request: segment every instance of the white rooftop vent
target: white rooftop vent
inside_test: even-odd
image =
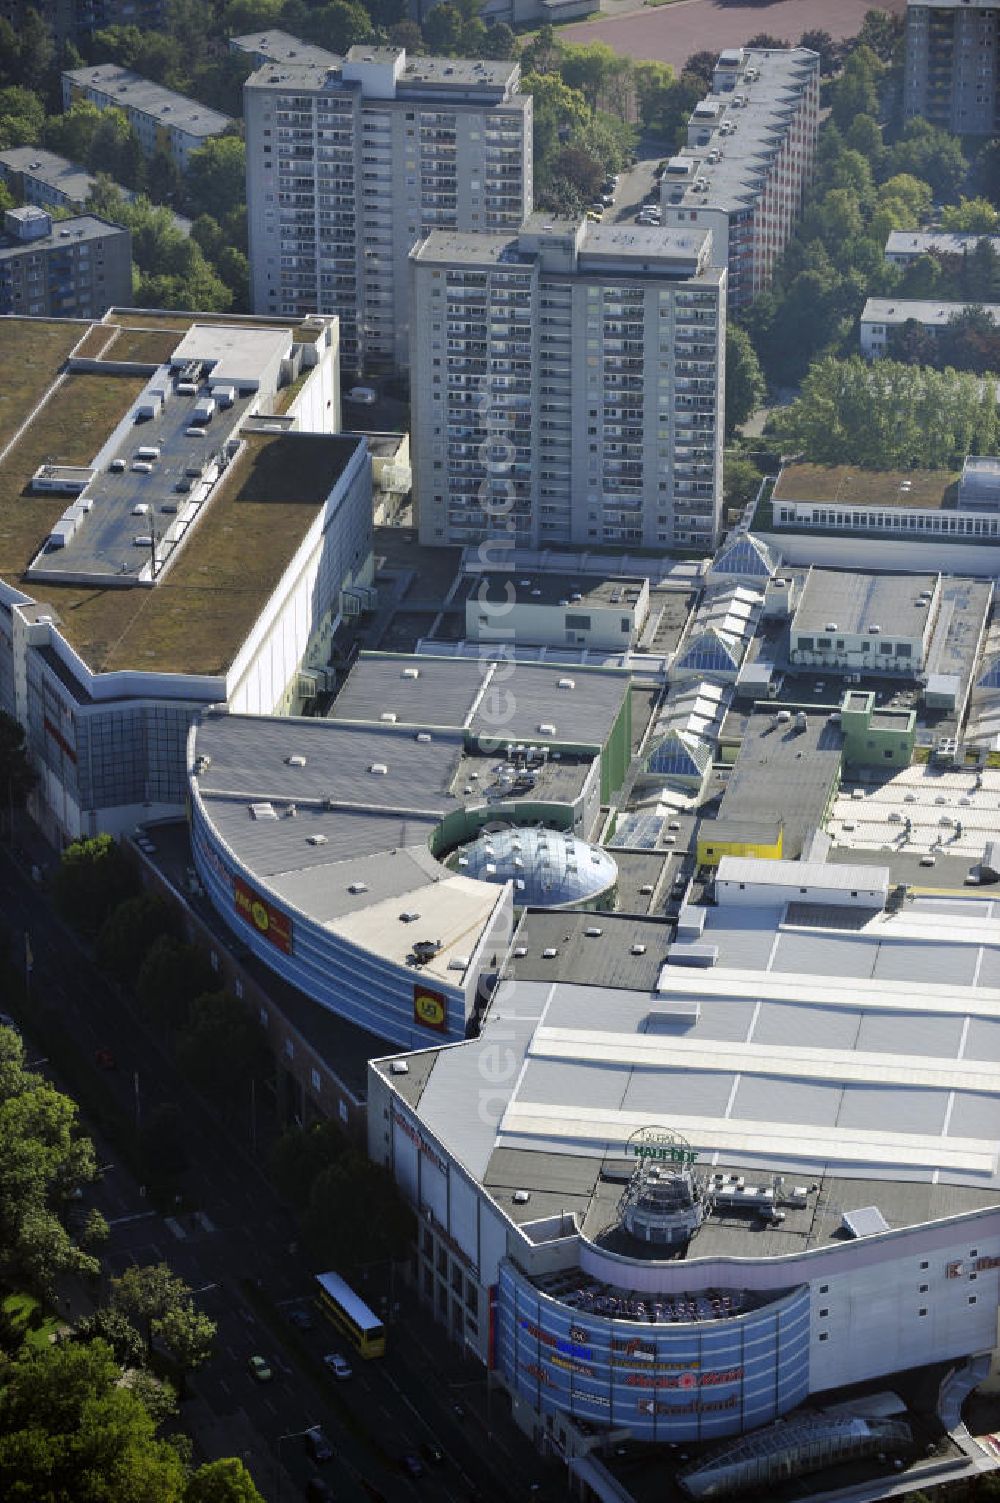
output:
[[[388,771],[387,763],[376,762],[369,765],[369,773],[375,775],[387,775]]]
[[[362,881],[352,881],[348,886],[348,892],[353,895],[357,895],[368,891],[368,884]]]
[[[420,672],[419,668],[415,667],[407,667],[402,670],[401,678],[414,680],[419,678]]]
[[[880,634],[881,629],[880,624],[874,623],[868,626],[868,633],[871,635],[875,635]]]
[[[251,817],[255,820],[273,820],[277,818],[276,812],[270,802],[250,803],[250,811]]]
[[[512,1199],[514,1203],[520,1205],[526,1204],[530,1199],[530,1192],[522,1189],[514,1191]]]
[[[418,743],[425,744],[430,743],[432,739],[431,734],[427,732],[418,732],[415,739]]]
[[[826,622],[824,628],[825,631],[834,632],[838,630],[838,624],[835,622]]]
[[[286,765],[293,767],[300,768],[306,766],[306,756],[299,754],[291,754],[285,758]]]
[[[554,947],[548,947],[542,950],[542,958],[549,959],[555,958],[558,954],[558,949]]]
[[[513,954],[515,958],[523,958],[527,956],[528,952],[527,946],[522,945],[515,947]]]
[[[464,972],[468,967],[469,963],[469,957],[465,956],[454,956],[448,963],[448,971]]]
[[[317,833],[306,836],[307,842],[312,846],[321,846],[328,843],[328,838],[325,834]]]
[[[568,677],[563,677],[558,680],[557,688],[564,690],[571,690],[575,689],[576,685],[575,679]]]
[[[538,727],[538,732],[543,735],[556,735],[556,727],[554,723],[548,722],[541,722]]]
[[[635,943],[630,948],[630,953],[635,956],[644,955],[646,952],[646,948],[645,944]]]
[[[392,1075],[405,1075],[409,1073],[409,1069],[408,1062],[404,1059],[396,1059],[391,1062],[390,1069]]]
[[[384,723],[393,724],[397,722],[398,717],[396,712],[388,711],[380,713],[380,721]]]
[[[595,926],[588,926],[584,932],[586,937],[600,937],[603,932],[602,928]]]

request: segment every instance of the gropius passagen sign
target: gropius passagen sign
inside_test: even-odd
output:
[[[290,917],[276,908],[240,878],[234,878],[234,905],[237,913],[260,934],[286,954],[292,954],[292,922]]]

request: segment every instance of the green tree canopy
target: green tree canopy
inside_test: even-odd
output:
[[[0,90],[0,149],[37,143],[41,138],[45,122],[45,112],[41,99],[31,90],[22,86],[12,85]]]
[[[224,135],[209,138],[203,145],[190,154],[186,183],[189,203],[194,214],[209,214],[218,219],[230,212],[243,201],[245,193],[246,151],[244,142],[238,136]]]
[[[142,892],[118,905],[109,915],[100,929],[97,939],[97,953],[100,964],[121,981],[134,985],[146,953],[159,937],[176,934],[178,927],[177,911],[163,898],[156,894]]]
[[[267,1079],[272,1070],[271,1056],[264,1032],[257,1019],[244,1004],[228,992],[220,991],[199,996],[192,1005],[188,1022],[177,1037],[177,1056],[180,1067],[195,1086],[202,1091],[210,1091],[230,1104],[237,1100],[245,1100],[250,1081]]]
[[[164,1263],[131,1267],[111,1282],[111,1307],[124,1314],[146,1333],[147,1348],[151,1349],[154,1342],[158,1340],[179,1365],[186,1370],[200,1366],[210,1355],[216,1331],[215,1324],[196,1307],[187,1284]]]
[[[175,1446],[156,1437],[153,1419],[139,1398],[120,1379],[120,1370],[110,1347],[102,1339],[83,1343],[64,1343],[36,1351],[29,1348],[8,1368],[0,1392],[0,1495],[9,1503],[175,1503],[182,1503],[186,1480],[184,1465]]]
[[[353,1269],[363,1264],[405,1257],[414,1234],[414,1215],[401,1197],[390,1172],[373,1163],[359,1150],[349,1149],[315,1179],[308,1207],[302,1218],[303,1235],[317,1263]],[[345,1216],[344,1207],[351,1206],[351,1217]]]
[[[943,208],[940,219],[942,229],[951,232],[992,234],[996,232],[1000,216],[992,203],[984,197],[969,198],[961,196],[958,205],[947,205]]]
[[[140,965],[136,982],[136,993],[144,1012],[155,1022],[170,1029],[181,1027],[188,1021],[191,1005],[194,999],[210,991],[215,978],[206,953],[199,947],[187,945],[169,933],[162,933],[151,945]]]
[[[19,723],[5,712],[0,711],[0,803],[5,801],[7,808],[23,808],[37,781],[37,776],[31,767],[27,756],[25,732]]]
[[[905,173],[927,182],[936,196],[944,200],[956,199],[969,174],[969,165],[962,152],[959,139],[918,116],[908,120],[902,135],[889,152],[888,167],[890,175]]]
[[[949,369],[941,372],[886,359],[868,363],[856,355],[847,360],[821,359],[809,369],[799,398],[775,418],[775,430],[787,452],[801,453],[813,463],[853,463],[870,469],[951,468],[966,454],[996,452],[998,428],[995,382]]]
[[[191,1476],[184,1494],[184,1503],[266,1503],[257,1489],[249,1472],[239,1458],[231,1457],[204,1464]]]
[[[725,410],[727,434],[731,435],[760,405],[764,398],[766,387],[759,361],[748,333],[741,326],[730,323],[727,328],[725,379]]]
[[[95,837],[75,841],[63,850],[54,878],[53,891],[57,908],[63,917],[85,934],[95,935],[111,911],[135,891],[136,880],[117,843],[110,835],[102,834]]]

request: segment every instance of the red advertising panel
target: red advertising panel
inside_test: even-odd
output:
[[[290,917],[276,909],[259,894],[241,879],[237,877],[234,881],[234,906],[241,917],[278,948],[287,954],[292,954],[292,923]]]
[[[413,1002],[414,1020],[423,1027],[442,1032],[447,1031],[447,1000],[444,994],[417,983],[414,986],[414,998]]]

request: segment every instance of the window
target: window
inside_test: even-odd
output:
[[[917,1292],[924,1293],[928,1292],[929,1288],[930,1287],[926,1284],[921,1284]]]
[[[920,1270],[927,1270],[929,1267],[929,1261],[923,1261],[919,1264]]]
[[[927,1307],[920,1307],[918,1310],[918,1317],[926,1317],[927,1313]]]
[[[819,1337],[818,1338],[820,1342],[826,1342],[828,1339],[828,1333],[824,1331],[819,1333]]]
[[[264,1007],[260,1007],[259,1012],[259,1019],[261,1026],[265,1028],[268,1026],[269,1018],[268,1010]]]
[[[975,1305],[977,1302],[977,1295],[972,1295],[968,1297],[968,1305]]]
[[[233,977],[233,988],[235,996],[239,999],[242,999],[244,994],[244,989],[242,979],[238,976]]]
[[[284,1042],[284,1050],[285,1056],[289,1059],[293,1059],[295,1054],[294,1042],[290,1038],[286,1038]]]
[[[829,1313],[829,1308],[820,1308],[819,1313],[820,1318],[828,1317]]]
[[[819,1294],[825,1294],[829,1292],[829,1287],[828,1283],[823,1285],[819,1286]]]
[[[321,1079],[319,1071],[313,1068],[310,1073],[310,1077],[312,1089],[318,1093],[321,1089]]]

